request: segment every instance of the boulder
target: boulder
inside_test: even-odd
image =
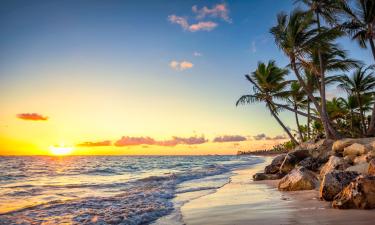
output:
[[[366,159],[368,163],[369,162],[373,159],[375,159],[375,150],[371,150],[373,151],[369,151],[366,155]]]
[[[297,166],[305,167],[306,168],[313,171],[318,171],[321,164],[319,160],[320,159],[309,157],[308,157],[304,159],[298,163],[297,162]]]
[[[345,169],[345,171],[355,171],[362,174],[367,174],[368,172],[369,163],[365,162],[366,163],[362,163],[357,165],[351,166]]]
[[[327,162],[330,156],[333,155],[332,146],[334,141],[330,139],[321,139],[323,140],[319,140],[315,145],[316,145],[316,148],[312,149],[309,149],[310,153],[313,158],[317,159],[322,163],[323,163]]]
[[[280,167],[280,173],[285,174],[286,174],[293,170],[296,164],[306,158],[310,156],[310,154],[308,150],[304,150],[298,149],[290,152],[286,155],[282,164]]]
[[[363,155],[355,157],[352,161],[354,165],[363,164],[361,163],[366,163],[367,161],[367,155]]]
[[[361,144],[355,143],[349,146],[344,148],[343,152],[343,156],[351,155],[358,156],[365,154],[367,151],[366,146]]]
[[[319,196],[322,199],[328,201],[332,201],[337,194],[342,191],[344,187],[348,185],[353,179],[354,179],[361,174],[354,171],[339,171],[335,170],[335,171],[330,172],[325,175],[320,185]]]
[[[282,191],[289,191],[308,190],[315,189],[317,186],[319,182],[314,173],[307,169],[303,167],[298,167],[294,169],[288,174],[283,178],[280,181],[278,185],[278,189]]]
[[[366,147],[369,147],[373,142],[375,145],[375,138],[359,138],[357,139],[348,138],[344,139],[338,140],[333,143],[332,149],[336,154],[340,154],[345,150],[343,149],[355,143],[361,144],[362,145],[366,145]]]
[[[320,178],[323,179],[325,175],[326,174],[334,170],[343,170],[350,166],[344,159],[344,158],[339,157],[335,156],[331,156],[326,164],[321,168],[320,173]]]
[[[342,153],[345,147],[352,145],[352,144],[356,142],[354,141],[357,139],[348,138],[344,139],[338,140],[333,143],[332,150],[333,151],[336,153]]]
[[[368,175],[375,176],[375,159],[373,159],[369,162],[368,171]]]
[[[268,174],[273,174],[278,173],[283,162],[285,158],[286,154],[282,154],[277,156],[272,160],[271,164],[265,167],[265,173]]]
[[[346,209],[356,208],[359,209],[375,209],[375,176],[362,176],[362,175],[358,177],[342,190],[334,199],[332,204],[333,208]]]
[[[343,156],[344,161],[349,164],[353,165],[354,163],[354,159],[357,157],[353,155],[348,155],[344,157]]]
[[[269,174],[261,173],[257,173],[253,175],[253,179],[254,181],[267,180],[274,180],[279,179],[281,178],[281,174]]]

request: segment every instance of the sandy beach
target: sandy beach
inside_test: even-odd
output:
[[[372,224],[375,219],[375,210],[342,210],[332,209],[329,202],[320,201],[318,197],[318,190],[307,191],[281,192],[277,190],[277,180],[273,181],[252,181],[252,175],[262,170],[266,164],[270,162],[271,158],[267,158],[266,162],[255,166],[251,168],[235,171],[235,175],[231,177],[231,182],[222,187],[216,192],[191,201],[184,205],[181,209],[184,222],[188,225],[227,225],[231,224],[236,225],[247,225],[252,224],[256,225],[275,224],[279,225],[290,224],[340,224],[344,225],[353,224]]]

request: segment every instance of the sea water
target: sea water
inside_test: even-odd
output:
[[[71,156],[59,157],[37,156],[23,156],[21,157],[0,157],[0,224],[130,224],[182,224],[179,208],[190,200],[212,192],[229,182],[233,170],[243,168],[264,161],[260,158],[249,156]]]

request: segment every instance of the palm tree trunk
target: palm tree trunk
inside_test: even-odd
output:
[[[324,71],[322,57],[320,49],[318,49],[319,64],[320,70],[320,84],[321,104],[321,116],[324,128],[326,134],[326,138],[328,139],[332,138],[337,139],[339,136],[335,129],[334,130],[332,126],[327,112],[326,105],[326,94],[325,85],[326,87],[325,80],[325,73]],[[316,12],[318,31],[319,34],[320,32],[321,27],[320,24],[320,19],[319,14],[320,13]]]
[[[311,120],[310,115],[311,117],[310,113],[311,115],[310,108],[310,101],[308,98],[307,103],[307,115],[308,113],[307,120],[307,131],[308,139],[310,139],[310,126]]]
[[[365,119],[364,115],[363,108],[361,101],[361,98],[359,93],[356,94],[356,95],[359,106],[360,113],[362,126],[362,132],[364,136],[366,133],[366,128]]]
[[[369,127],[367,133],[368,136],[374,136],[375,134],[375,102],[373,107],[371,119],[369,125]],[[371,48],[374,59],[375,61],[375,46],[374,42],[372,38],[370,38],[369,41]]]
[[[299,144],[292,134],[291,134],[289,130],[278,117],[272,108],[270,108],[270,111],[272,115],[277,121],[281,127],[282,127],[289,137],[293,143],[297,145]]]
[[[307,95],[317,110],[320,116],[322,124],[323,124],[326,136],[326,138],[336,139],[340,138],[339,137],[338,133],[334,130],[330,122],[329,123],[328,114],[324,115],[320,106],[318,102],[314,96],[313,97],[312,91],[308,88],[306,84],[303,80],[297,68],[296,67],[295,59],[291,57],[291,65],[299,82]]]
[[[294,109],[286,105],[279,104],[274,102],[271,103],[276,106],[287,110],[298,114],[299,115],[309,118],[310,116],[310,119],[321,121],[320,118],[308,114]]]
[[[297,112],[295,112],[295,116],[297,128],[299,133],[301,143],[302,141],[303,143],[303,135],[301,130],[299,121]],[[294,105],[294,109],[297,111],[298,109],[297,105]]]

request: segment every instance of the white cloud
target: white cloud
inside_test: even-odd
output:
[[[213,8],[207,8],[209,7],[205,6],[200,9],[195,5],[192,7],[192,11],[196,14],[197,14],[197,19],[204,19],[205,17],[220,18],[229,23],[233,22],[229,16],[229,10],[226,4],[224,3],[221,4],[218,4],[212,7]]]
[[[256,43],[257,42],[253,41],[251,43],[251,51],[252,53],[256,53],[257,52]]]
[[[195,24],[191,24],[189,27],[189,31],[194,32],[202,30],[203,31],[210,31],[217,27],[218,25],[217,23],[210,21],[206,21],[208,22],[199,22]]]
[[[169,65],[172,69],[179,71],[184,71],[182,70],[190,69],[194,66],[193,63],[192,63],[188,61],[181,61],[179,62],[174,60],[170,62]]]
[[[193,51],[193,56],[199,57],[202,56],[202,53],[195,51],[194,53]]]
[[[174,15],[170,15],[169,17],[168,15],[168,19],[171,23],[180,25],[184,30],[187,30],[191,32],[201,31],[210,31],[217,27],[218,25],[217,23],[210,21],[200,22],[193,24],[189,24],[186,18]]]

